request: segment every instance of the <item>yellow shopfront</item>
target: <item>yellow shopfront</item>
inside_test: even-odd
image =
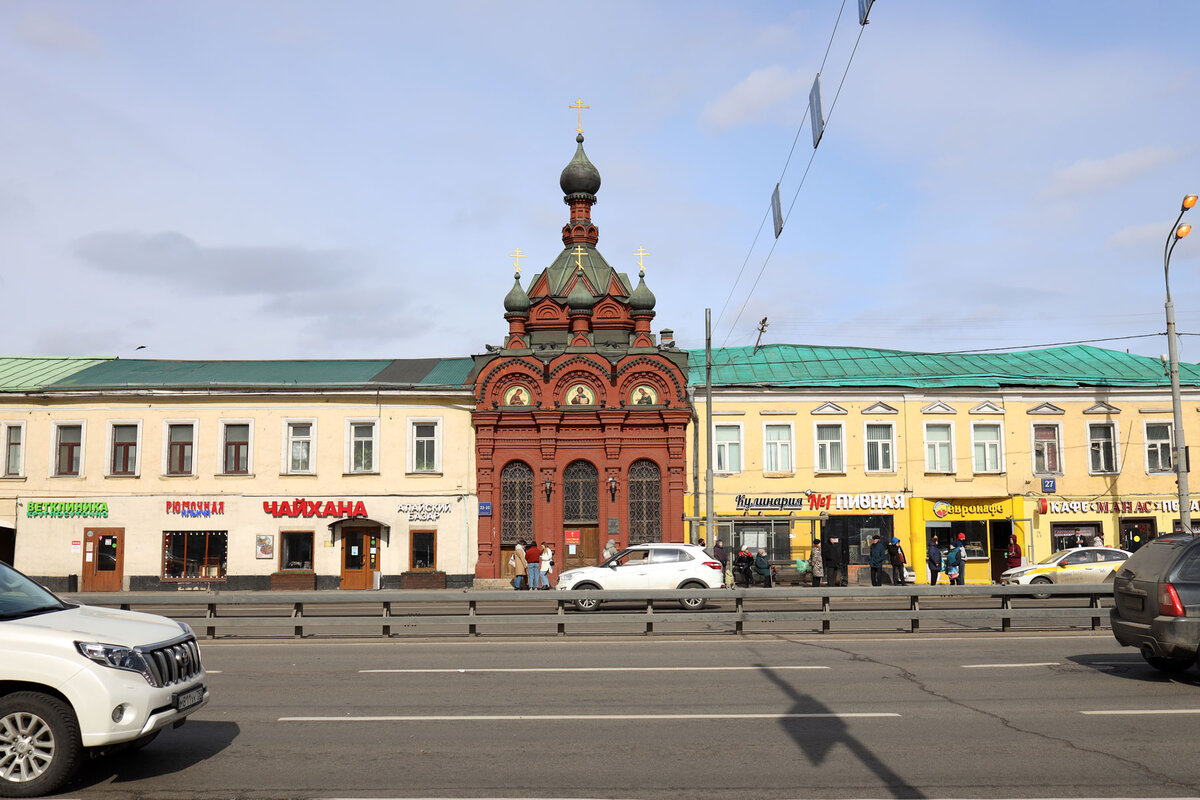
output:
[[[961,535],[966,555],[965,583],[970,584],[996,583],[1006,567],[1006,554],[1010,536],[1015,535],[1027,557],[1031,546],[1032,524],[1024,514],[1024,498],[1016,496],[993,498],[916,498],[912,505],[912,529],[924,531],[924,551],[936,545],[944,554]],[[927,570],[917,569],[919,581],[928,582]],[[938,582],[945,582],[944,575]]]

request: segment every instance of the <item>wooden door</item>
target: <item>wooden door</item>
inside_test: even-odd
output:
[[[340,589],[374,589],[374,575],[378,570],[378,552],[379,544],[378,529],[344,529],[342,540],[342,568]]]
[[[123,591],[123,528],[89,528],[85,530],[80,586],[80,591]]]
[[[556,571],[561,573],[569,569],[599,564],[599,528],[595,526],[571,526],[564,529],[564,543],[555,555]],[[571,543],[574,539],[577,532],[579,544],[574,547],[574,554]]]

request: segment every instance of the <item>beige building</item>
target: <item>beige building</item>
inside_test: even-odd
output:
[[[470,585],[472,577],[479,510],[474,489],[472,391],[461,384],[471,365],[470,359],[214,362],[10,359],[0,362],[0,431],[7,446],[0,493],[0,558],[7,554],[17,568],[56,589],[135,590],[170,588],[361,588]],[[46,377],[13,379],[14,372],[44,361]]]

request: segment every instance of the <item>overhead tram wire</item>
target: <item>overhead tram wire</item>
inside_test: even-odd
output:
[[[747,264],[761,235],[765,223],[771,212],[771,203],[768,202],[767,208],[764,214],[763,218],[736,278],[732,285],[725,301],[717,317],[716,324],[718,327],[723,317],[726,309],[739,282]],[[779,178],[778,183],[782,183],[794,152],[795,147],[804,128],[804,125],[808,118],[808,108],[806,107],[797,131],[790,148]],[[823,73],[825,65],[829,55],[836,32],[840,23],[840,19],[844,11],[846,0],[843,0],[828,41],[826,50],[819,70],[819,74]],[[725,342],[729,339],[727,334]]]
[[[850,56],[841,78],[828,112],[825,116],[825,127],[828,127],[845,81],[862,37],[865,26],[861,26]],[[776,239],[766,257],[757,277],[736,317],[730,327],[721,345],[724,346],[748,304],[773,254],[779,239]],[[785,227],[809,172],[817,152],[817,148],[814,148],[801,179],[783,220]],[[843,8],[846,1],[843,0]],[[804,116],[807,117],[807,109]],[[839,11],[839,20],[841,15]],[[824,65],[823,61],[822,70]]]

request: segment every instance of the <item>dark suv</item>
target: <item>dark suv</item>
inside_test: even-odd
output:
[[[1200,645],[1200,535],[1174,534],[1152,540],[1132,555],[1114,577],[1114,606],[1110,614],[1114,636],[1121,645],[1137,647],[1151,666],[1168,673],[1184,671],[1197,662]]]

